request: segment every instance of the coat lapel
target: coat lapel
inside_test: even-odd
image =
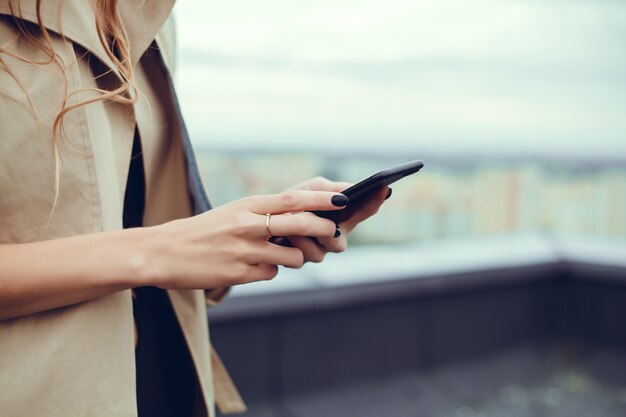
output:
[[[119,2],[119,10],[130,41],[130,50],[133,67],[138,63],[141,57],[151,44],[164,25],[171,14],[175,1],[173,0],[124,0]]]
[[[164,59],[165,55],[160,52],[160,61],[171,96],[176,114],[176,119],[178,122],[178,133],[180,137],[186,164],[187,173],[188,189],[192,203],[192,210],[194,215],[202,213],[211,209],[212,207],[207,196],[201,177],[193,149],[182,115],[171,75],[166,63]]]
[[[68,39],[89,51],[104,64],[119,78],[120,75],[112,61],[108,56],[98,37],[95,25],[95,17],[93,12],[86,2],[78,0],[42,0],[41,5],[41,15],[43,23],[48,30],[63,35]],[[38,25],[37,14],[37,0],[22,0],[18,1],[6,0],[0,0],[0,14],[10,15],[12,14],[21,19]]]
[[[48,30],[63,35],[69,40],[88,50],[113,72],[117,77],[121,78],[119,72],[107,54],[98,37],[95,25],[95,16],[93,11],[86,0],[41,0],[41,15],[43,23]],[[129,37],[131,58],[133,65],[137,64],[139,60],[156,36],[171,13],[175,0],[124,0],[119,2],[119,10]],[[0,14],[15,16],[37,25],[37,0],[0,0]]]

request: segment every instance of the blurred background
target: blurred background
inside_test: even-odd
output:
[[[349,252],[297,271],[283,270],[274,281],[235,288],[231,299],[214,312],[214,339],[231,351],[230,368],[243,361],[229,345],[267,325],[267,338],[286,350],[285,320],[335,320],[334,314],[366,314],[375,321],[399,304],[424,324],[393,322],[413,329],[447,325],[451,333],[438,342],[436,333],[413,334],[414,351],[427,344],[437,352],[418,355],[408,374],[406,363],[386,363],[371,371],[361,370],[384,353],[400,356],[404,348],[367,348],[371,340],[345,349],[355,337],[337,338],[345,329],[317,336],[334,338],[328,345],[346,353],[334,357],[335,369],[315,377],[301,365],[312,357],[295,357],[292,365],[281,362],[279,376],[269,369],[267,379],[254,384],[261,370],[234,371],[248,397],[257,400],[248,415],[304,416],[311,415],[433,415],[622,415],[626,410],[626,379],[607,376],[606,369],[626,368],[620,337],[612,337],[626,330],[626,319],[607,305],[626,306],[626,298],[618,298],[626,272],[626,3],[615,1],[427,1],[416,0],[216,1],[180,0],[175,9],[178,32],[177,88],[205,183],[214,206],[248,195],[276,192],[316,175],[344,181],[357,181],[377,171],[416,158],[425,162],[423,171],[394,185],[394,194],[377,216],[359,227],[351,237]],[[476,317],[485,333],[467,333],[462,342],[453,338],[463,332],[458,320],[490,304],[493,308]],[[385,391],[391,385],[393,394],[370,396],[381,400],[355,412],[361,393]],[[513,338],[509,326],[488,321],[507,312],[524,330]],[[476,392],[465,392],[477,377],[501,381]],[[459,352],[438,360],[438,343],[459,345]],[[448,380],[433,395],[418,387],[417,380],[431,387]],[[363,363],[345,364],[357,349],[362,351]],[[484,367],[492,371],[480,377],[462,367]],[[519,300],[502,304],[485,302],[485,293],[499,300]],[[604,345],[611,338],[611,355],[590,345]],[[526,380],[511,369],[534,369]],[[386,335],[405,347],[408,342],[399,335]],[[263,384],[283,387],[258,394]],[[451,315],[442,325],[434,311]],[[453,299],[456,307],[437,309]],[[318,361],[330,360],[321,348]],[[346,318],[346,329],[359,324]],[[407,405],[390,411],[390,403]]]
[[[626,34],[626,6],[616,1],[583,2],[541,1],[372,1],[258,2],[235,0],[227,3],[184,0],[177,5],[179,44],[178,87],[192,138],[197,146],[204,174],[213,202],[220,204],[249,194],[275,192],[317,174],[354,182],[378,170],[413,158],[425,160],[426,169],[418,176],[401,183],[388,209],[392,213],[373,219],[354,236],[354,243],[400,242],[533,231],[605,236],[626,236]]]

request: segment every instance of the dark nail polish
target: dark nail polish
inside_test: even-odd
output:
[[[393,189],[389,188],[387,195],[385,198],[385,200],[389,199],[392,194],[392,190]]]
[[[336,226],[335,235],[334,233],[334,238],[339,238],[337,237],[341,236],[341,232],[342,234],[340,227],[338,226]]]
[[[337,194],[332,197],[331,201],[333,205],[340,207],[346,206],[347,205],[349,201],[348,197],[342,194]]]

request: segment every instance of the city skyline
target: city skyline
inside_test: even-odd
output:
[[[613,164],[586,166],[574,161],[524,160],[511,161],[499,160],[491,161],[463,160],[460,165],[454,161],[441,162],[425,159],[425,168],[417,174],[394,184],[394,197],[384,204],[383,216],[377,216],[360,226],[353,235],[353,242],[364,244],[417,242],[424,240],[487,236],[533,232],[540,232],[589,236],[626,237],[626,165],[623,161]],[[380,155],[367,158],[355,158],[350,155],[334,155],[332,159],[322,153],[276,153],[232,152],[226,153],[198,150],[199,166],[211,199],[218,205],[252,194],[276,193],[300,181],[322,174],[334,180],[357,181],[394,164],[389,156]]]

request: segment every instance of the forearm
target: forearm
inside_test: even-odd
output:
[[[74,304],[137,286],[153,285],[168,289],[184,290],[227,287],[255,281],[271,279],[277,274],[278,265],[300,268],[305,260],[301,249],[284,247],[268,243],[268,212],[272,215],[272,230],[278,236],[309,236],[317,238],[331,238],[337,234],[334,222],[306,212],[318,210],[335,210],[348,204],[345,196],[325,191],[291,191],[285,194],[248,197],[190,218],[176,220],[157,226],[91,234],[28,244],[0,245],[0,320],[34,313]]]
[[[119,231],[96,233],[33,243],[0,245],[0,320],[16,317],[70,305],[93,299],[119,291],[141,285],[148,285],[146,270],[148,263],[145,247],[149,238],[147,229],[130,229]]]

